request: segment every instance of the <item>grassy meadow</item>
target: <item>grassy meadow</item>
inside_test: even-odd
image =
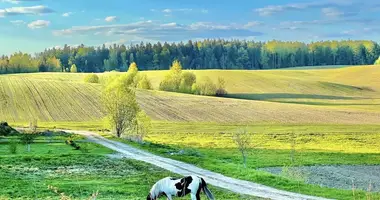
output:
[[[150,151],[162,156],[187,162],[229,176],[241,179],[260,183],[277,188],[300,193],[338,199],[365,199],[368,193],[364,191],[356,191],[354,197],[351,190],[345,190],[326,188],[315,185],[304,184],[303,182],[307,175],[289,175],[277,176],[258,170],[262,168],[279,166],[285,169],[295,166],[328,165],[380,165],[380,126],[372,125],[363,125],[359,126],[349,125],[250,125],[246,126],[236,125],[227,125],[203,123],[154,123],[154,132],[145,139],[149,142],[145,144],[138,144],[114,138],[104,133],[109,138],[125,142],[136,147]],[[247,168],[243,167],[241,155],[233,140],[233,134],[242,126],[252,134],[252,139],[248,154]],[[380,194],[372,193],[372,199],[380,199]]]
[[[181,177],[164,170],[145,163],[128,159],[112,159],[106,155],[114,152],[99,145],[84,141],[83,138],[76,136],[75,139],[80,146],[87,151],[79,151],[75,150],[64,142],[70,135],[65,135],[55,134],[51,137],[39,136],[31,146],[31,151],[27,152],[25,145],[17,144],[17,152],[14,154],[9,151],[9,141],[16,141],[18,137],[0,137],[0,176],[2,181],[0,183],[0,199],[59,199],[60,195],[53,192],[48,186],[52,186],[58,188],[59,193],[63,192],[72,199],[88,199],[93,193],[98,192],[97,199],[144,199],[151,186],[159,179],[168,176]],[[248,199],[248,197],[237,195],[211,186],[211,190],[217,195],[223,199]]]
[[[225,77],[228,94],[226,98],[207,97],[158,91],[137,90],[137,98],[140,105],[154,121],[152,133],[146,137],[147,143],[142,145],[124,141],[139,148],[145,149],[160,155],[180,160],[233,177],[253,181],[285,190],[338,199],[366,199],[368,194],[364,191],[356,192],[354,197],[352,191],[325,188],[315,185],[305,184],[296,177],[277,176],[258,170],[264,167],[283,167],[309,165],[365,165],[380,164],[380,68],[375,66],[358,66],[341,68],[253,71],[205,70],[193,71],[199,79],[208,75],[214,82],[220,77]],[[104,115],[99,98],[102,85],[83,83],[84,74],[51,73],[0,75],[0,116],[15,126],[27,126],[30,119],[37,119],[40,128],[85,129],[98,131],[104,128],[102,120]],[[232,139],[233,132],[245,127],[252,136],[248,159],[247,169],[241,163],[241,157]],[[167,71],[145,71],[156,89]],[[373,194],[373,199],[380,199],[379,194]],[[156,169],[156,177],[163,170]],[[135,173],[147,173],[142,169]],[[101,79],[109,74],[100,74]]]

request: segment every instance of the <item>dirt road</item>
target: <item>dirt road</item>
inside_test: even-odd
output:
[[[102,145],[124,155],[125,157],[149,163],[178,174],[185,175],[189,175],[191,174],[200,176],[204,178],[206,182],[212,185],[232,191],[237,193],[270,199],[279,200],[324,200],[325,198],[314,197],[280,190],[247,181],[237,179],[224,176],[224,175],[200,168],[193,165],[171,159],[158,156],[135,148],[120,142],[109,140],[93,132],[87,131],[83,131],[63,130],[61,131],[69,132],[86,136],[91,141]]]

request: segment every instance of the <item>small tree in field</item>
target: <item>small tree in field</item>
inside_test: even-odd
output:
[[[192,89],[193,94],[208,96],[215,96],[216,94],[217,87],[212,81],[209,77],[205,77],[200,81],[198,82],[193,84]]]
[[[70,72],[75,73],[77,73],[78,72],[77,67],[75,64],[73,64],[70,69]]]
[[[240,129],[233,135],[233,139],[237,145],[238,150],[239,150],[242,155],[244,167],[246,168],[247,154],[247,150],[249,149],[251,140],[251,137],[249,133],[247,133],[246,129]]]
[[[138,79],[137,88],[151,90],[153,88],[151,83],[147,75],[145,74],[142,75],[138,75],[137,81]]]
[[[27,145],[27,150],[29,153],[31,149],[31,145],[34,141],[37,136],[37,134],[33,133],[25,133],[21,135],[20,138],[21,142],[26,145]]]
[[[87,83],[99,83],[99,79],[98,75],[94,74],[89,74],[84,77],[84,82]]]
[[[192,85],[196,82],[196,75],[194,73],[190,72],[185,72],[183,73],[182,73],[180,86],[179,87],[179,91],[183,93],[191,93],[192,89]]]
[[[135,76],[138,72],[138,68],[136,63],[134,62],[132,63],[131,63],[128,69],[128,73],[133,73]]]
[[[379,57],[375,62],[374,64],[376,65],[380,65],[380,55]]]
[[[136,135],[139,142],[141,142],[145,139],[143,138],[150,133],[152,128],[151,121],[150,117],[143,111],[141,111],[137,114],[136,119]]]
[[[169,72],[165,77],[160,84],[159,89],[165,91],[177,92],[179,89],[181,83],[182,67],[181,63],[177,60],[173,61],[173,62]]]
[[[218,81],[217,85],[216,96],[217,96],[221,97],[226,95],[227,93],[227,92],[225,88],[225,79],[221,77],[218,77]]]
[[[37,120],[33,119],[35,120],[29,122],[29,128],[32,133],[36,133],[38,127]]]
[[[139,107],[136,100],[136,96],[134,91],[127,86],[122,83],[123,82],[115,81],[106,86],[102,94],[102,101],[106,111],[108,120],[109,120],[110,124],[115,132],[117,137],[120,137],[124,133],[126,129],[134,127],[134,122],[137,114],[139,110]]]

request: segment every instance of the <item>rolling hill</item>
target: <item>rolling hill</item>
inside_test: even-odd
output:
[[[361,66],[336,69],[302,70],[239,71],[208,70],[200,71],[194,71],[198,77],[208,76],[215,80],[221,76],[225,78],[227,83],[228,98],[207,97],[157,91],[138,91],[138,100],[142,107],[154,120],[173,121],[239,122],[270,123],[302,123],[375,124],[380,122],[380,68],[372,66]],[[101,84],[83,83],[84,74],[52,73],[0,75],[0,119],[12,122],[27,122],[34,118],[40,121],[98,121],[104,116],[100,102]],[[149,71],[141,73],[146,73],[152,81],[153,85],[157,88],[161,79],[165,75],[166,71]]]

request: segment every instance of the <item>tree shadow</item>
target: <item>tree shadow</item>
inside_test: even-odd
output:
[[[351,100],[362,99],[364,98],[356,97],[339,96],[327,95],[306,94],[302,94],[282,93],[266,93],[262,94],[250,93],[235,93],[231,94],[228,94],[224,97],[231,98],[235,98],[251,100],[262,100],[283,99],[311,99],[332,100]]]

